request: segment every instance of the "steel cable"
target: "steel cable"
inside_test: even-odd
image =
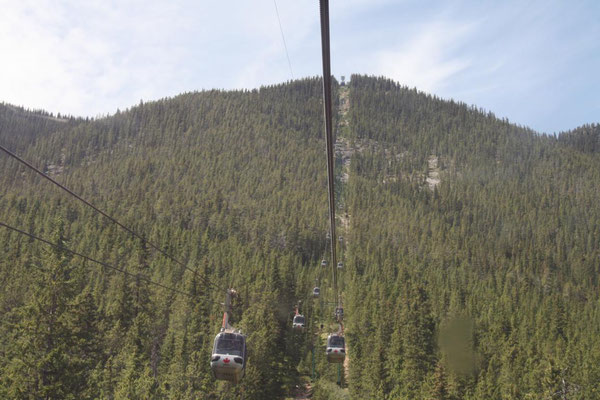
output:
[[[153,281],[145,276],[139,274],[135,274],[109,264],[95,259],[70,249],[58,243],[54,243],[50,241],[33,234],[11,226],[0,221],[0,226],[38,241],[58,249],[62,250],[91,262],[98,264],[102,266],[122,273],[131,277],[143,280],[152,285],[154,285],[173,292],[182,295],[192,298],[195,297],[191,294],[162,284],[158,282]]]
[[[0,149],[8,155],[49,181],[64,191],[65,191],[91,208],[132,235],[156,250],[164,256],[181,266],[185,269],[195,274],[198,272],[185,264],[163,250],[158,246],[149,241],[105,212],[101,210],[68,188],[46,174],[31,164],[1,145],[0,144]],[[204,284],[220,290],[226,290],[201,277],[198,278],[202,280]]]
[[[331,252],[333,284],[334,290],[337,296],[336,246],[335,213],[334,171],[334,157],[333,152],[334,148],[333,135],[332,108],[331,72],[330,59],[330,44],[329,21],[329,4],[328,0],[320,0],[320,11],[321,33],[323,76],[323,93],[327,160],[328,186],[329,205]]]

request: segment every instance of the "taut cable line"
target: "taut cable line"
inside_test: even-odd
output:
[[[286,55],[291,75],[293,81],[294,77],[294,76],[287,46],[283,30],[279,13],[276,0],[273,0],[279,25],[281,35]]]
[[[337,296],[336,249],[335,208],[334,175],[334,157],[333,152],[334,148],[333,135],[332,110],[331,68],[330,65],[330,44],[329,21],[329,5],[328,0],[320,0],[320,11],[321,33],[323,73],[323,91],[324,109],[327,159],[329,205],[330,228],[331,254],[332,261],[331,263],[334,291]]]
[[[98,260],[70,249],[61,244],[52,242],[43,238],[1,222],[0,221],[0,226],[43,243],[52,247],[62,250],[91,262],[98,264],[106,268],[111,269],[131,277],[140,279],[152,285],[157,286],[162,288],[187,297],[193,298],[194,296],[191,294],[169,286],[154,281],[141,274],[135,274],[120,268]]]
[[[154,249],[166,257],[192,273],[197,274],[197,271],[189,267],[184,263],[171,255],[130,228],[123,224],[82,197],[43,172],[28,162],[1,145],[0,144],[0,149],[8,155],[35,172],[61,189],[85,204],[92,209],[140,240]],[[222,290],[222,288],[199,276],[198,278],[207,285],[217,289]]]

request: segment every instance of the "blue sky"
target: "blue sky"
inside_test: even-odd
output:
[[[273,0],[231,1],[177,0],[157,2],[137,0],[0,0],[0,55],[0,101],[80,116],[96,116],[114,112],[138,103],[188,91],[216,88],[252,88],[285,81],[291,77],[280,34]],[[600,120],[600,1],[501,1],[331,0],[332,71],[337,77],[358,73],[387,76],[401,83],[447,99],[452,98],[494,112],[497,116],[542,132],[553,133]],[[295,78],[321,74],[318,1],[276,0]]]

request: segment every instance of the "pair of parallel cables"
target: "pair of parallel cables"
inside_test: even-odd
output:
[[[83,203],[145,244],[151,247],[167,258],[189,271],[199,278],[206,285],[221,290],[226,290],[202,277],[197,275],[197,271],[189,267],[184,263],[162,249],[110,215],[100,209],[84,198],[46,174],[25,160],[1,145],[0,150],[2,151],[29,169],[35,172],[59,188]],[[0,226],[48,245],[102,266],[122,273],[129,276],[139,278],[152,285],[163,288],[184,296],[193,297],[191,294],[152,280],[147,277],[131,273],[121,268],[114,266],[72,250],[59,243],[54,243],[50,241],[2,222],[0,222]]]
[[[324,106],[326,138],[327,164],[328,177],[331,251],[334,291],[337,292],[335,230],[335,216],[333,143],[332,124],[331,78],[330,65],[329,32],[329,9],[328,0],[320,0],[323,77],[323,84]],[[38,174],[109,220],[130,234],[157,251],[167,258],[196,275],[197,271],[190,268],[184,263],[162,249],[116,219],[100,209],[85,199],[0,144],[0,150],[16,160],[20,163]],[[71,254],[130,276],[138,276],[122,269],[77,252],[70,249],[59,243],[54,243],[35,235],[4,223],[0,221],[0,226],[48,245],[65,251]],[[150,284],[172,291],[175,293],[192,297],[190,294],[154,281],[146,277],[139,277]],[[290,70],[293,79],[293,72],[277,6],[276,0],[274,0],[275,8]],[[212,283],[203,277],[199,277],[204,284],[220,290],[226,290]]]

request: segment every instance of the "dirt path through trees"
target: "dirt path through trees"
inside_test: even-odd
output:
[[[338,107],[339,123],[337,128],[335,148],[336,157],[341,157],[343,166],[340,181],[342,185],[348,183],[350,170],[351,158],[354,153],[355,149],[351,147],[349,139],[342,136],[346,131],[349,124],[348,117],[348,113],[350,105],[349,87],[346,85],[339,88],[339,109]],[[344,238],[346,238],[350,227],[350,215],[347,210],[343,207],[344,203],[342,198],[338,198],[338,202],[342,205],[339,215],[340,225]],[[346,354],[343,365],[344,371],[344,380],[348,382],[349,373],[350,359],[348,353],[348,345],[346,341]],[[347,246],[346,240],[342,246]]]

